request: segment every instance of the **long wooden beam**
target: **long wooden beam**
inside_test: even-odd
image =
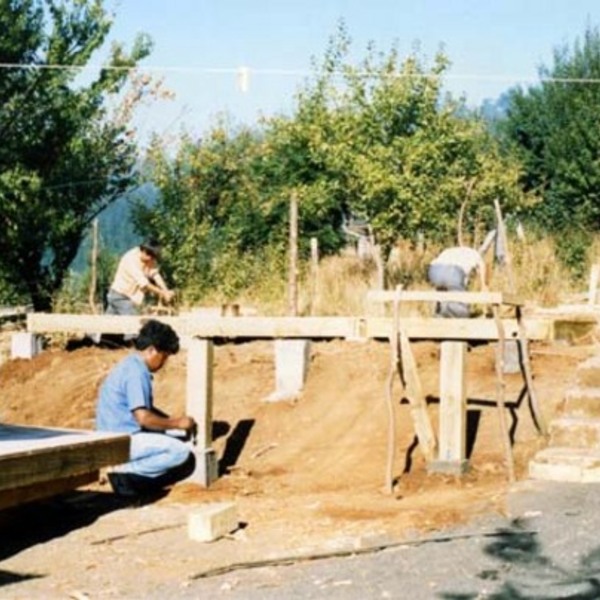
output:
[[[522,299],[514,294],[494,291],[484,291],[480,292],[458,291],[416,290],[410,290],[406,291],[400,290],[396,291],[388,290],[370,290],[367,294],[367,301],[372,302],[389,303],[398,300],[402,302],[460,302],[476,304],[518,305],[522,306],[524,303]]]
[[[28,332],[36,334],[63,333],[82,334],[96,332],[111,334],[136,334],[144,320],[153,318],[169,324],[180,334],[204,338],[247,338],[251,339],[270,338],[302,338],[313,339],[336,338],[388,338],[392,331],[392,319],[383,317],[221,317],[189,316],[167,317],[66,314],[30,313],[27,317]],[[498,332],[494,320],[485,318],[463,319],[450,319],[423,317],[401,318],[400,325],[410,339],[453,340],[498,340]],[[525,330],[529,340],[548,340],[554,338],[554,326],[552,318],[527,318],[525,322]],[[509,339],[518,337],[518,324],[515,319],[503,319],[505,337]]]
[[[5,319],[7,320],[20,318],[24,318],[26,314],[32,311],[32,307],[28,306],[18,306],[16,307],[0,307],[0,321]]]

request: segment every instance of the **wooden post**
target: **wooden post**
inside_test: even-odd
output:
[[[216,455],[212,445],[212,400],[213,378],[213,340],[192,338],[188,347],[187,366],[187,414],[195,419],[198,427],[194,450],[196,458],[196,469],[189,479],[207,488],[218,476]]]
[[[289,309],[288,311],[290,316],[297,316],[298,312],[298,291],[297,286],[298,268],[297,264],[298,260],[298,201],[297,194],[293,191],[290,201],[290,220],[289,243],[289,272],[288,276],[289,302]]]
[[[420,448],[428,463],[434,459],[437,442],[427,410],[427,404],[418,373],[417,365],[408,338],[401,328],[399,332],[402,374],[406,395],[410,405],[410,410],[419,442]]]
[[[311,300],[310,304],[311,308],[311,315],[315,314],[319,296],[318,283],[319,258],[318,239],[313,237],[310,241],[311,257]]]
[[[440,372],[440,407],[439,430],[439,459],[431,464],[427,470],[431,471],[458,474],[464,473],[467,467],[466,452],[466,391],[465,378],[466,356],[466,343],[458,341],[443,341],[441,345]]]
[[[512,267],[511,259],[505,227],[499,202],[495,198],[494,203],[497,221],[497,234],[506,254],[506,267],[509,283],[509,291],[514,293],[516,290]]]
[[[96,303],[97,275],[98,242],[98,219],[94,218],[92,226],[92,242],[91,261],[90,280],[89,301],[90,309],[93,314],[97,314]]]

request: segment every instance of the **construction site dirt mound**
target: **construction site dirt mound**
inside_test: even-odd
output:
[[[462,523],[488,512],[503,512],[508,475],[496,404],[495,345],[470,347],[467,358],[468,436],[469,471],[463,476],[428,474],[416,440],[409,404],[402,402],[402,385],[396,375],[391,392],[397,415],[393,470],[398,482],[392,494],[385,487],[388,458],[388,379],[392,362],[387,341],[312,342],[308,375],[304,391],[295,399],[276,402],[267,401],[275,389],[274,342],[262,341],[215,346],[213,429],[214,445],[219,461],[219,480],[207,490],[191,483],[180,483],[153,504],[127,511],[127,525],[115,520],[116,531],[103,530],[103,539],[143,530],[148,510],[188,512],[203,502],[234,501],[242,529],[244,551],[236,547],[236,557],[282,554],[299,548],[331,546],[337,540],[397,539]],[[108,372],[130,350],[87,347],[69,351],[55,344],[31,360],[6,360],[0,368],[0,420],[4,423],[92,429],[98,388]],[[566,389],[573,384],[577,364],[595,352],[594,346],[539,342],[530,344],[535,388],[545,419],[550,420],[559,410]],[[520,373],[505,375],[507,411],[513,439],[516,479],[526,479],[529,459],[545,444],[534,425]],[[185,410],[186,376],[186,350],[179,352],[155,378],[155,404],[170,414]],[[422,341],[413,345],[423,388],[435,427],[439,408],[439,344]],[[47,553],[35,552],[32,545],[25,553],[16,551],[8,556],[14,569],[23,561],[53,561]],[[149,533],[143,540],[144,553],[163,552],[164,539]],[[203,565],[222,564],[233,558],[214,544]],[[60,542],[63,562],[70,550],[75,558],[81,551],[80,539]],[[112,496],[108,484],[103,480],[89,488],[90,494]],[[171,565],[169,575],[186,565]],[[179,531],[181,543],[190,543]]]

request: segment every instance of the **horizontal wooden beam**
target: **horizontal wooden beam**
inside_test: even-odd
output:
[[[190,315],[173,317],[157,315],[133,316],[33,313],[28,315],[27,324],[28,331],[32,333],[53,333],[68,332],[81,334],[95,332],[110,334],[134,334],[138,332],[143,322],[149,319],[155,319],[170,325],[181,335],[186,335],[209,338],[221,337],[258,338],[338,338],[354,337],[357,319],[352,317],[226,317],[199,315]]]
[[[391,303],[397,300],[401,302],[462,302],[470,304],[493,304],[500,305],[504,304],[521,306],[525,303],[516,295],[503,292],[485,291],[479,292],[457,291],[417,290],[400,290],[396,291],[390,290],[370,290],[367,294],[367,302]]]
[[[406,334],[409,339],[448,340],[480,340],[495,341],[499,338],[497,326],[493,319],[480,318],[470,319],[420,318],[401,318],[398,325]],[[534,319],[527,319],[524,323],[527,338],[531,340],[549,340],[554,339],[554,328],[552,320]],[[365,319],[364,328],[364,337],[371,338],[382,338],[390,335],[392,324],[392,320],[388,318],[373,318]],[[518,338],[519,328],[516,319],[502,319],[505,339]]]
[[[16,307],[0,307],[0,320],[8,320],[13,319],[24,318],[26,314],[33,310],[31,306],[18,306]]]
[[[387,338],[392,334],[393,322],[391,318],[371,317],[216,317],[186,316],[174,317],[158,316],[153,318],[169,324],[180,334],[204,338],[302,338],[313,339],[336,338]],[[136,334],[146,317],[130,316],[30,313],[28,317],[28,332],[41,334],[56,333],[83,333],[98,332],[112,334]],[[453,340],[498,340],[498,333],[494,319],[483,318],[463,319],[448,319],[428,317],[401,318],[401,326],[412,339]],[[553,339],[554,331],[552,319],[537,319],[531,318],[524,321],[527,338],[534,340]],[[505,338],[515,338],[518,333],[518,325],[515,319],[503,319]]]

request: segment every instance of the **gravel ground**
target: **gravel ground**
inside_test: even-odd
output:
[[[508,496],[506,516],[491,514],[463,526],[403,540],[365,538],[355,547],[328,545],[303,558],[293,556],[248,563],[236,563],[236,540],[199,547],[196,555],[183,549],[193,547],[179,526],[173,528],[183,509],[174,506],[124,509],[95,516],[94,530],[86,528],[85,505],[65,513],[76,521],[62,523],[50,509],[30,513],[34,538],[0,536],[0,599],[14,600],[55,599],[95,600],[121,598],[137,600],[220,598],[236,600],[355,599],[500,599],[505,600],[600,599],[600,544],[597,539],[600,528],[600,484],[566,484],[526,481],[513,486]],[[144,527],[155,532],[154,548],[160,547],[162,560],[150,562],[139,552],[146,536],[127,535],[113,545],[97,542],[96,537],[124,530],[132,509]],[[213,564],[229,565],[218,571],[209,570],[209,555],[227,550],[229,558]],[[51,526],[47,541],[41,524],[46,520]],[[266,551],[256,556],[268,556]]]
[[[153,597],[257,599],[298,599],[315,598],[342,599],[409,598],[413,600],[442,598],[460,600],[485,598],[501,600],[594,599],[600,598],[600,485],[526,481],[516,485],[509,496],[507,517],[491,516],[462,528],[416,539],[408,543],[381,545],[380,549],[348,556],[250,568],[243,568],[190,580],[183,585],[156,590]]]

